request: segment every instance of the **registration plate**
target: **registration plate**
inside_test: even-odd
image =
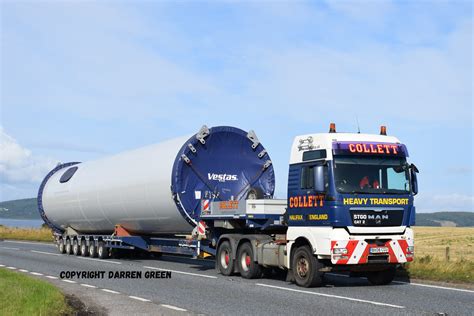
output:
[[[370,248],[370,253],[373,254],[381,254],[388,253],[388,247],[372,247],[374,248]]]

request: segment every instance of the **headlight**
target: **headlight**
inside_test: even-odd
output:
[[[414,246],[409,246],[408,248],[407,246],[406,252],[409,253],[414,253]]]
[[[345,248],[333,248],[333,254],[339,255],[342,254],[347,254],[347,249]]]

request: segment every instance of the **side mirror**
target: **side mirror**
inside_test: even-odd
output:
[[[410,167],[410,174],[412,191],[415,196],[418,192],[418,190],[417,175],[415,174],[419,173],[419,171],[417,167],[413,164],[411,164]]]
[[[314,190],[317,192],[324,192],[326,191],[325,184],[325,175],[324,177],[325,171],[325,166],[323,165],[316,165],[318,166],[314,166],[313,171],[314,169]]]

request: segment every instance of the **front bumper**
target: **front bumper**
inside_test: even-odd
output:
[[[340,232],[339,236],[333,236],[331,240],[331,263],[337,265],[383,264],[386,263],[392,264],[409,262],[413,260],[414,254],[414,248],[413,230],[407,227],[403,234],[378,236],[374,235],[350,235],[346,232]]]

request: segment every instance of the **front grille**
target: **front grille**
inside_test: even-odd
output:
[[[376,227],[397,226],[401,226],[403,218],[404,211],[402,210],[350,210],[353,226],[362,227]]]

